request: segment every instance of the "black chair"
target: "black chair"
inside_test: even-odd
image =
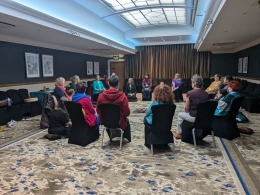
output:
[[[42,108],[41,103],[38,99],[38,101],[28,103],[24,102],[24,100],[30,98],[29,95],[29,93],[27,89],[20,89],[19,88],[18,93],[20,97],[20,98],[24,104],[29,104],[31,107],[31,115],[34,116],[41,115],[42,111]]]
[[[120,137],[120,151],[122,146],[123,137],[127,139],[128,139],[129,142],[131,142],[131,135],[130,128],[127,130],[122,130],[119,125],[120,115],[120,106],[116,104],[99,104],[98,107],[101,113],[102,119],[102,120],[104,127],[102,131],[101,145],[101,149],[103,146],[103,141],[105,128],[107,131],[108,135],[110,139],[111,142],[114,137]],[[120,135],[116,132],[120,131]]]
[[[153,146],[154,144],[158,145],[162,145],[170,143],[174,143],[173,136],[172,132],[170,131],[172,127],[172,122],[176,107],[176,105],[174,104],[163,104],[159,105],[155,105],[151,107],[152,112],[153,114],[153,118],[152,125],[145,124],[145,145],[151,145],[151,152],[153,156]]]
[[[227,116],[214,116],[213,119],[212,126],[215,136],[231,140],[235,138],[240,136],[240,133],[239,133],[236,121],[236,116],[239,110],[244,99],[244,97],[240,95],[240,96],[235,97],[232,102],[232,104],[228,113]]]
[[[260,113],[260,84],[256,84],[255,88],[252,93],[251,93],[247,95],[246,94],[243,103],[242,101],[242,105],[241,107],[245,109],[247,111],[251,113]]]
[[[197,140],[201,140],[208,135],[212,134],[212,136],[214,147],[216,147],[214,136],[214,133],[211,126],[212,126],[212,122],[214,115],[218,102],[213,100],[209,100],[211,101],[202,102],[197,105],[197,115],[194,123],[191,123],[184,120],[182,124],[182,141],[185,142],[191,143],[192,141],[194,144],[196,150],[197,148]],[[196,132],[200,131],[199,132],[199,133]]]
[[[68,143],[73,144],[79,145],[84,147],[85,146],[99,138],[99,131],[94,128],[96,127],[90,127],[85,121],[85,119],[82,112],[82,105],[78,103],[74,102],[68,102],[70,101],[64,103],[67,109],[69,115],[71,119],[72,125],[70,132]]]
[[[15,107],[20,107],[18,113],[13,113],[12,115],[14,116],[15,120],[21,120],[24,115],[30,115],[30,116],[32,115],[31,110],[31,105],[23,102],[22,101],[19,96],[18,91],[19,90],[11,89],[6,91],[7,96],[12,100],[12,106],[8,107],[11,109],[13,109]],[[14,110],[16,110],[15,108]]]
[[[0,106],[0,125],[3,125],[7,123],[8,122],[9,122],[7,118],[7,106]],[[0,100],[5,100],[7,99],[6,92],[2,91],[0,91]]]

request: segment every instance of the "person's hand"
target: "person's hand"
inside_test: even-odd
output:
[[[217,95],[218,99],[221,99],[222,96],[223,95],[218,93]]]

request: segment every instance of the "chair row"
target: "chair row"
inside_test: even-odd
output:
[[[241,105],[244,98],[243,96],[239,96],[234,99],[227,116],[214,116],[214,112],[217,106],[217,101],[212,100],[205,102],[199,103],[197,109],[197,116],[195,122],[191,123],[184,121],[182,125],[182,141],[187,142],[192,142],[196,146],[197,140],[201,140],[208,135],[212,135],[213,141],[215,146],[214,135],[223,138],[225,138],[230,140],[240,136],[236,122],[236,115]],[[159,145],[163,144],[174,143],[173,136],[171,130],[172,126],[172,122],[176,107],[174,104],[164,104],[160,105],[152,106],[153,122],[151,126],[145,126],[145,145],[151,145],[151,151],[153,154],[153,144]],[[82,108],[81,104],[73,102],[66,102],[65,104],[72,121],[72,126],[68,142],[74,144],[85,146],[99,138],[99,131],[95,130],[88,126],[84,119],[82,112]],[[118,105],[112,104],[105,104],[100,106],[99,104],[102,115],[104,128],[103,127],[102,135],[101,148],[103,144],[104,131],[108,129],[119,130],[121,133],[114,137],[120,137],[120,149],[121,149],[123,138],[124,137],[131,141],[131,133],[130,138],[124,136],[124,131],[120,128],[118,123],[120,116],[120,109]],[[199,137],[196,136],[196,130],[201,132]],[[113,138],[109,133],[110,141]],[[114,111],[113,115],[110,114]]]
[[[237,80],[241,83],[242,87],[240,91],[240,94],[243,94],[245,98],[242,104],[242,108],[243,108],[247,111],[251,113],[260,113],[260,84],[253,83],[246,80],[234,79]]]
[[[190,79],[182,79],[182,91],[183,93],[187,93],[188,91],[192,90],[191,81]],[[172,79],[152,79],[153,87],[152,85],[152,90],[158,85],[162,82],[163,82],[168,85],[171,86],[172,82]],[[134,82],[138,93],[141,93],[142,91],[142,83],[143,79],[134,79]],[[208,78],[204,78],[206,79],[203,79],[203,84],[204,82],[203,88],[206,89],[211,84],[212,80],[213,79]],[[125,81],[124,85],[122,89],[124,90],[124,88],[128,81],[128,79],[125,79]]]
[[[34,116],[39,115],[41,114],[42,108],[41,103],[40,101],[30,102],[26,102],[23,100],[30,98],[29,94],[27,89],[21,89],[17,90],[13,89],[11,89],[6,91],[0,91],[0,100],[4,100],[8,98],[10,98],[12,102],[11,106],[1,106],[0,109],[0,125],[4,125],[5,124],[11,120],[15,120],[18,121],[22,119],[24,115]]]

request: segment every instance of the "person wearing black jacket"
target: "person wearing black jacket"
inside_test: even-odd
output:
[[[129,101],[130,100],[134,100],[138,99],[136,97],[136,92],[137,94],[136,88],[134,82],[132,78],[130,78],[129,77],[128,82],[125,87],[125,93]]]

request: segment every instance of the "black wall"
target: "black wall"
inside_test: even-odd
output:
[[[233,69],[234,59],[234,55],[233,53],[227,54],[211,54],[211,62],[210,75],[212,76],[216,74],[219,74],[223,76],[226,75],[233,75]]]
[[[244,50],[238,52],[234,54],[235,61],[233,65],[233,72],[235,76],[249,77],[254,78],[260,78],[260,44],[255,46],[254,46]],[[238,62],[239,58],[247,57],[248,55],[248,74],[238,73]]]
[[[107,58],[76,53],[51,49],[20,44],[11,43],[7,42],[0,41],[0,84],[26,83],[31,82],[37,82],[54,80],[58,77],[64,77],[66,80],[72,76],[77,75],[82,78],[93,78],[95,75],[86,75],[86,61],[99,62],[100,76],[107,75]],[[35,53],[39,54],[40,66],[40,78],[26,78],[25,59],[25,52]],[[42,78],[42,69],[41,54],[51,55],[53,56],[54,70],[54,77]]]

